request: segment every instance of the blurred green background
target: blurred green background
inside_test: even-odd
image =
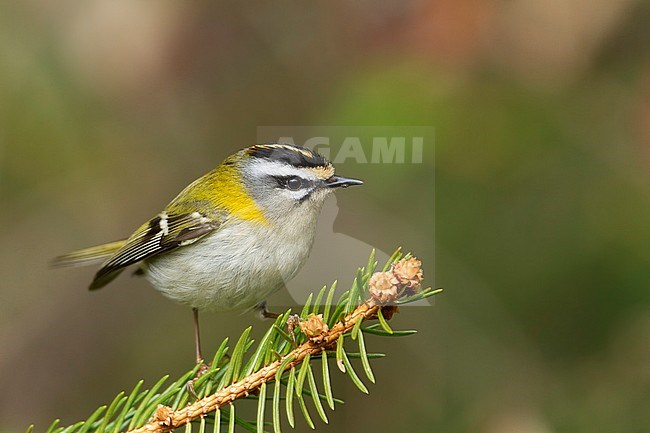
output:
[[[650,358],[648,165],[650,156],[650,3],[646,1],[565,0],[455,1],[186,2],[130,0],[30,1],[0,3],[0,224],[0,432],[19,432],[33,422],[41,432],[55,417],[72,424],[143,377],[151,384],[166,372],[177,376],[193,362],[190,312],[164,299],[140,279],[123,277],[98,294],[85,291],[95,269],[51,270],[46,266],[53,255],[126,236],[139,224],[159,211],[181,188],[235,150],[254,143],[258,125],[431,125],[436,129],[435,201],[421,181],[434,173],[433,159],[406,168],[347,164],[340,172],[368,180],[365,186],[338,194],[339,213],[333,229],[388,252],[400,244],[423,259],[427,283],[446,288],[433,308],[413,308],[394,318],[394,327],[420,329],[419,335],[401,340],[368,339],[369,348],[389,354],[374,364],[378,381],[365,397],[345,377],[334,387],[346,402],[317,430],[333,432],[650,432]],[[211,354],[224,336],[235,337],[252,322],[257,336],[266,325],[249,314],[203,314],[204,350]],[[353,266],[365,263],[366,253],[336,252]],[[314,290],[328,281],[313,281]]]

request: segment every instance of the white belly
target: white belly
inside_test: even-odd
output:
[[[203,310],[223,311],[251,308],[282,287],[295,276],[307,259],[313,243],[315,222],[296,231],[296,227],[287,229],[244,222],[226,224],[218,230],[195,243],[149,259],[142,265],[146,277],[155,288],[172,300]]]

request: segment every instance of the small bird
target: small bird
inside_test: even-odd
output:
[[[198,315],[200,310],[217,311],[256,309],[265,317],[277,317],[267,310],[265,299],[294,277],[307,260],[313,244],[318,218],[326,198],[338,188],[364,184],[361,180],[346,178],[336,175],[333,165],[321,155],[307,148],[291,144],[258,144],[241,150],[226,158],[217,168],[194,181],[172,200],[162,212],[140,226],[128,239],[88,248],[57,257],[54,266],[78,266],[102,263],[90,286],[90,290],[100,289],[112,281],[129,265],[138,265],[136,273],[142,275],[166,297],[191,307],[193,312],[196,362],[203,363],[201,352]]]

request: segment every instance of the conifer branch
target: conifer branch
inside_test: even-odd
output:
[[[111,403],[96,410],[88,419],[64,428],[54,421],[45,433],[167,433],[185,425],[185,433],[191,433],[193,426],[198,426],[198,433],[205,433],[206,423],[212,423],[214,432],[226,431],[232,433],[237,425],[254,433],[264,432],[267,425],[272,425],[274,433],[281,433],[281,405],[291,428],[295,426],[295,420],[299,413],[311,428],[315,428],[306,401],[311,400],[318,416],[327,424],[326,406],[333,411],[342,401],[334,397],[328,360],[335,359],[338,369],[345,373],[362,392],[368,393],[368,389],[355,370],[351,360],[360,359],[362,370],[369,381],[375,383],[375,378],[369,361],[385,355],[367,352],[364,334],[397,337],[415,334],[415,330],[393,330],[388,323],[398,306],[435,295],[443,289],[421,288],[422,276],[421,263],[409,255],[403,256],[399,248],[391,257],[381,272],[374,272],[377,265],[373,251],[366,267],[359,269],[350,289],[334,301],[337,282],[308,297],[299,315],[292,315],[290,310],[279,316],[257,344],[251,355],[246,354],[254,346],[249,327],[242,334],[230,352],[227,337],[219,347],[208,370],[200,378],[195,378],[199,365],[163,389],[168,376],[163,377],[150,390],[141,390],[143,382],[138,382],[131,393],[120,392]],[[257,418],[251,422],[236,415],[239,400],[257,400]],[[314,362],[321,362],[322,391],[317,388],[313,366]],[[273,423],[266,423],[263,418],[270,408]],[[346,346],[356,341],[358,352],[350,351]],[[187,385],[191,381],[196,395],[192,395]],[[378,323],[365,326],[366,321],[376,319]],[[294,404],[297,400],[300,411],[295,411]],[[33,425],[26,432],[32,433]]]
[[[372,305],[372,302],[365,302],[356,308],[353,312],[348,314],[316,342],[312,339],[305,342],[280,359],[207,397],[201,399],[179,410],[174,411],[166,406],[159,406],[152,420],[147,424],[137,429],[129,430],[130,433],[158,433],[169,432],[190,422],[201,418],[221,407],[228,405],[238,399],[247,397],[251,394],[258,392],[262,384],[274,380],[278,374],[301,364],[307,356],[320,356],[322,351],[332,349],[341,336],[351,331],[358,322],[377,318],[377,311],[382,308],[395,308],[391,306]]]

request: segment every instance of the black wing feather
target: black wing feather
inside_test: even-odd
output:
[[[125,267],[162,253],[193,243],[219,227],[216,222],[197,213],[176,215],[168,215],[163,212],[140,227],[113,256],[108,259],[99,270],[90,286],[90,290],[95,290],[104,286],[114,279]]]

